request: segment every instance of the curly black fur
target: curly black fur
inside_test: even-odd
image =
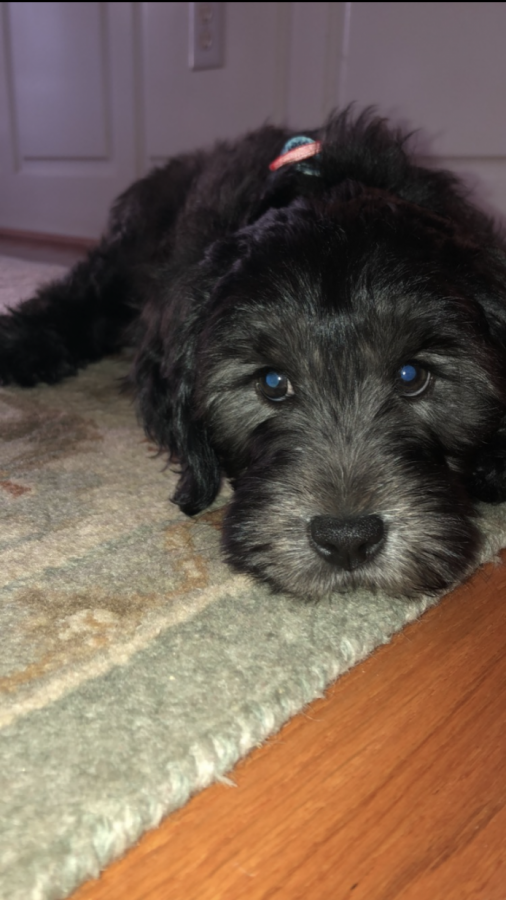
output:
[[[177,158],[132,186],[114,204],[107,234],[95,249],[61,281],[49,285],[0,321],[0,381],[30,385],[39,380],[54,382],[132,340],[136,349],[130,377],[147,434],[182,467],[175,500],[189,516],[206,508],[216,496],[224,472],[236,488],[224,524],[224,543],[230,563],[279,589],[315,597],[356,586],[379,587],[395,595],[439,591],[466,577],[479,549],[475,500],[506,501],[506,259],[504,243],[492,223],[467,200],[457,180],[449,173],[420,167],[408,154],[404,137],[367,112],[356,119],[344,111],[313,136],[323,142],[316,176],[289,164],[271,174],[268,167],[291,135],[282,129],[267,126],[232,144]],[[410,395],[398,372],[408,364],[421,380],[422,390]],[[277,373],[287,388],[282,397],[270,396],[264,384],[267,371]]]

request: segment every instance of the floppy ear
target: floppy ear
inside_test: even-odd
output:
[[[172,499],[184,513],[191,516],[205,509],[213,502],[219,491],[221,480],[221,473],[218,459],[210,443],[207,432],[204,428],[196,426],[192,423],[180,437],[180,450],[177,456],[181,460],[182,472],[176,490]]]
[[[196,350],[199,324],[182,297],[180,305],[173,296],[168,304],[147,304],[140,320],[144,332],[129,380],[135,385],[140,413],[146,433],[160,449],[168,451],[171,461],[177,462],[182,471],[173,500],[186,515],[194,515],[210,505],[219,491],[221,479],[220,463],[211,443],[207,429],[195,409],[194,398],[195,377],[198,365]]]

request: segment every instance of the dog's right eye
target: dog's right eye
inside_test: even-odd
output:
[[[407,363],[398,370],[397,377],[397,384],[399,392],[404,396],[408,398],[416,398],[426,391],[431,382],[431,376],[429,371],[423,366],[417,363]]]
[[[262,374],[257,383],[257,390],[266,398],[272,401],[281,401],[285,399],[293,393],[292,387],[288,379],[285,375],[274,370],[267,370]]]

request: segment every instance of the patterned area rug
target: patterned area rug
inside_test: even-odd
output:
[[[424,611],[430,601],[410,602],[358,593],[310,606],[270,592],[235,574],[220,559],[220,525],[227,489],[212,509],[189,521],[168,501],[175,479],[145,440],[129,399],[117,391],[126,360],[108,359],[58,386],[0,389],[1,632],[0,689],[0,896],[9,900],[54,900],[65,897],[201,788],[224,776],[237,760],[323,691],[327,684]],[[12,303],[59,269],[5,258],[0,261],[0,299]],[[506,542],[506,509],[488,509],[482,522],[486,537],[483,559],[492,558]]]

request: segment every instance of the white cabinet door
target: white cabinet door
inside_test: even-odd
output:
[[[119,2],[15,2],[3,4],[0,40],[0,195],[0,227],[75,236],[97,236],[103,227],[110,202],[135,176],[133,33],[132,4]]]
[[[4,2],[0,51],[0,73],[6,73],[0,88],[0,227],[58,234],[95,237],[101,232],[111,200],[135,178],[173,154],[209,144],[220,138],[234,137],[265,122],[284,119],[291,3],[225,3],[225,59],[223,68],[193,72],[189,66],[189,4],[185,2],[133,3],[57,2]]]

